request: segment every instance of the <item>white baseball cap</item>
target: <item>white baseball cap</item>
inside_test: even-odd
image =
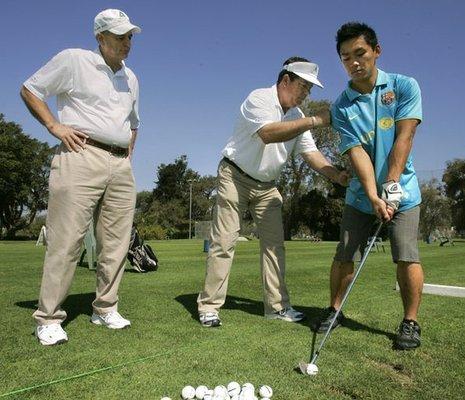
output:
[[[117,35],[122,35],[130,31],[137,33],[141,33],[141,28],[131,23],[128,16],[122,11],[115,9],[106,9],[97,14],[94,20],[94,36],[101,32],[108,31]]]
[[[324,87],[317,78],[319,69],[318,65],[314,63],[306,62],[294,62],[283,66],[283,70],[288,70],[286,71],[292,72],[297,75],[303,79],[316,85],[322,88]]]

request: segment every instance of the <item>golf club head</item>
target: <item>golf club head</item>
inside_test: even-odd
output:
[[[309,376],[313,376],[318,374],[318,366],[317,368],[316,364],[310,363],[306,363],[302,361],[302,362],[299,363],[299,368],[302,373],[303,374]]]

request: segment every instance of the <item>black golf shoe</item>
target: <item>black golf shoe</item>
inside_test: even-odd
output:
[[[335,315],[337,311],[334,307],[329,307],[325,310],[325,314],[322,319],[319,325],[317,332],[320,333],[324,333],[328,330]],[[332,327],[333,330],[337,327],[343,324],[344,318],[342,311],[339,314]]]
[[[421,329],[417,322],[412,320],[406,320],[404,319],[399,326],[398,333],[395,339],[395,347],[400,350],[407,350],[414,349],[420,346],[421,342]]]

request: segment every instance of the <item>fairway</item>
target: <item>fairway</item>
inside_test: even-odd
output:
[[[424,295],[419,316],[422,332],[422,347],[412,352],[392,351],[392,339],[402,316],[400,298],[395,289],[395,268],[390,259],[389,244],[385,252],[372,252],[348,300],[344,312],[348,318],[347,325],[334,331],[318,359],[320,374],[315,377],[302,376],[295,369],[299,361],[308,359],[313,339],[317,346],[322,335],[314,336],[309,327],[327,306],[329,267],[336,243],[286,242],[287,280],[293,306],[308,315],[308,320],[301,324],[265,320],[263,316],[258,241],[238,243],[230,280],[227,302],[221,312],[223,326],[218,329],[203,329],[197,321],[196,298],[203,282],[205,254],[202,241],[196,240],[150,242],[160,261],[159,272],[145,274],[126,272],[121,285],[119,311],[132,322],[131,328],[119,332],[89,324],[95,287],[95,272],[78,266],[70,295],[64,305],[69,317],[64,325],[70,340],[67,344],[48,348],[39,345],[32,333],[34,325],[31,315],[37,303],[44,249],[31,242],[0,242],[0,305],[2,312],[0,316],[0,397],[22,399],[159,399],[165,395],[178,400],[183,386],[204,384],[210,387],[234,381],[272,385],[275,400],[345,399],[463,399],[465,395],[465,350],[464,319],[465,299]],[[426,283],[465,286],[465,243],[458,241],[455,246],[420,245]],[[74,378],[4,397],[9,392],[69,377]]]

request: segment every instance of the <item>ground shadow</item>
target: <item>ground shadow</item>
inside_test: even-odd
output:
[[[227,296],[223,309],[233,310],[237,310],[254,315],[263,316],[263,302],[235,296]],[[308,327],[313,332],[317,331],[321,319],[325,314],[325,308],[294,305],[295,309],[304,313],[308,318],[298,323]],[[343,323],[342,329],[347,328],[354,331],[366,331],[370,333],[385,336],[392,341],[396,337],[393,333],[371,327],[346,317]],[[197,301],[198,294],[183,294],[174,299],[184,306],[194,320],[198,320]]]
[[[254,315],[263,315],[263,303],[258,301],[253,300],[234,296],[227,296],[225,303],[222,308],[232,310],[238,310]],[[191,315],[194,320],[198,320],[197,301],[198,293],[194,294],[186,294],[178,296],[174,299],[177,301],[184,306],[184,307]]]
[[[75,319],[80,315],[87,315],[90,317],[92,314],[92,303],[95,298],[95,292],[91,292],[89,293],[73,294],[68,296],[64,303],[63,302],[62,308],[66,311],[67,317],[65,321],[62,325],[65,326]],[[19,301],[15,303],[16,306],[33,310],[37,309],[38,304],[38,300],[31,300]]]

